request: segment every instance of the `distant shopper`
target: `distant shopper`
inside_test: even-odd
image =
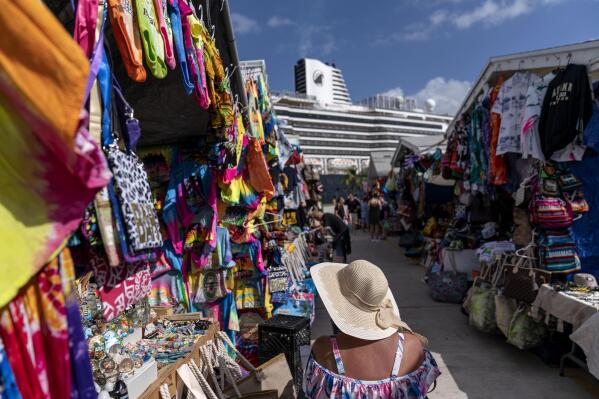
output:
[[[350,217],[348,208],[343,197],[339,197],[337,201],[337,203],[335,207],[335,213],[338,217],[342,219],[346,225],[350,225],[349,224]]]
[[[372,197],[368,203],[368,219],[371,238],[372,241],[378,241],[381,237],[381,233],[382,228],[381,224],[383,204],[379,196],[379,193],[375,191]]]
[[[351,240],[348,227],[341,218],[334,214],[330,213],[325,213],[318,211],[313,214],[313,218],[320,222],[321,226],[330,229],[333,235],[334,262],[347,262],[347,255],[351,254]]]
[[[319,295],[334,324],[341,332],[335,336],[322,336],[315,341],[306,367],[304,393],[310,399],[378,398],[383,399],[424,399],[441,373],[431,353],[425,349],[426,339],[412,331],[408,325],[401,319],[398,307],[383,271],[368,261],[358,260],[348,264],[324,263],[311,267],[311,274]]]
[[[382,206],[381,221],[382,239],[385,240],[389,231],[391,228],[391,222],[392,208],[388,201],[382,200],[383,204]]]
[[[368,229],[368,206],[369,198],[367,194],[365,194],[361,202],[360,211],[360,224],[361,228]]]
[[[353,193],[348,194],[347,205],[350,216],[351,222],[350,226],[355,227],[357,227],[359,223],[360,203],[359,198],[355,197]]]

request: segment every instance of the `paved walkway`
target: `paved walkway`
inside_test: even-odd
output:
[[[506,343],[502,337],[481,333],[469,326],[466,317],[461,313],[458,305],[438,303],[431,300],[427,288],[421,280],[423,275],[422,267],[403,256],[403,252],[397,245],[397,238],[392,237],[386,241],[372,243],[366,235],[358,233],[353,238],[353,253],[350,259],[366,259],[381,267],[386,274],[401,311],[402,318],[415,330],[428,337],[431,349],[444,374],[439,378],[437,389],[429,395],[430,399],[468,399],[543,398],[599,398],[599,382],[579,370],[570,369],[566,371],[567,377],[560,377],[557,369],[548,366],[532,353],[520,350]],[[313,337],[331,334],[330,320],[323,306],[319,304],[313,328]]]

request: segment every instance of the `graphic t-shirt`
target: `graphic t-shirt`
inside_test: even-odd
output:
[[[550,158],[555,152],[562,149],[573,142],[577,136],[581,133],[592,115],[592,102],[590,85],[586,66],[570,64],[563,70],[557,73],[555,78],[550,82],[543,103],[539,124],[539,132],[543,152],[546,158]]]
[[[527,72],[523,73],[516,73],[502,85],[498,96],[492,108],[492,112],[501,115],[501,122],[496,151],[496,155],[501,155],[509,152],[518,153],[522,152],[520,136],[521,138],[522,123],[526,102],[528,89],[530,82],[536,75]]]
[[[545,159],[541,147],[538,127],[543,101],[546,94],[549,83],[553,80],[555,76],[552,72],[542,77],[535,77],[531,80],[526,97],[526,102],[523,119],[521,135],[522,156],[525,158],[532,157],[544,161]]]

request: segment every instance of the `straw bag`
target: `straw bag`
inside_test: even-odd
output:
[[[517,302],[514,298],[509,298],[501,294],[497,294],[494,299],[495,301],[495,318],[496,324],[498,328],[506,338],[508,336],[510,324],[514,314],[517,308]]]

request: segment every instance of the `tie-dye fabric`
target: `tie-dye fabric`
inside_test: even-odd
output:
[[[14,375],[6,354],[2,340],[0,338],[0,399],[22,399],[22,396],[17,386]]]
[[[425,349],[425,357],[420,367],[414,371],[403,376],[389,378],[377,381],[368,381],[355,379],[334,373],[317,363],[313,356],[309,358],[305,373],[305,384],[304,391],[307,398],[312,399],[411,399],[426,398],[428,391],[437,378],[441,374],[431,353]]]
[[[24,0],[5,4],[0,15],[0,124],[2,128],[2,145],[0,149],[0,247],[0,306],[6,305],[40,268],[61,249],[66,240],[79,224],[86,206],[92,201],[97,190],[107,183],[110,175],[100,150],[85,131],[78,131],[89,66],[86,56],[44,4],[35,0]]]

